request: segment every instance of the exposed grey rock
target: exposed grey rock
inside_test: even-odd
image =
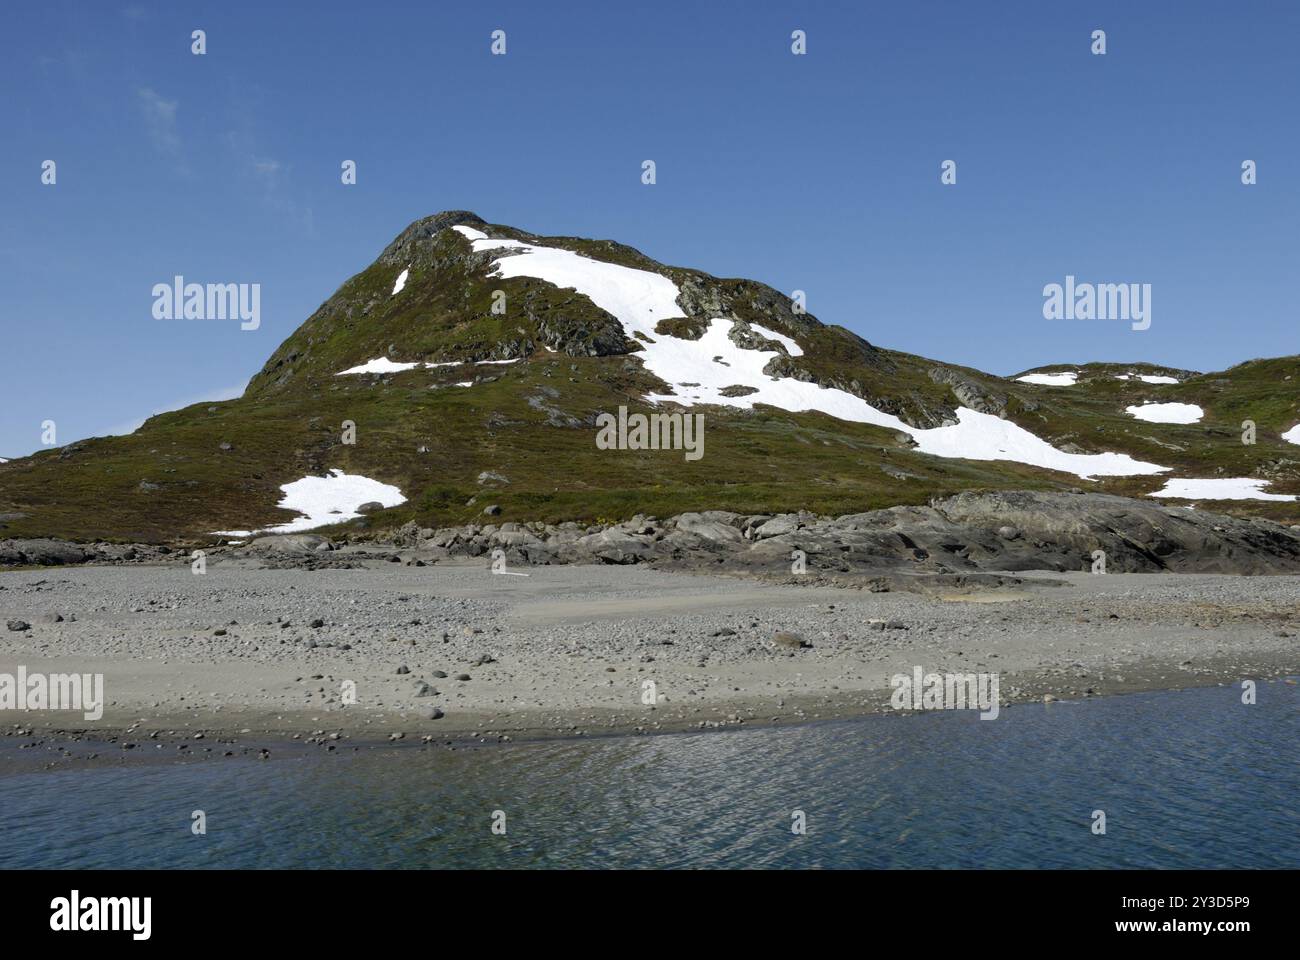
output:
[[[704,541],[710,545],[729,545],[743,543],[743,537],[740,529],[734,522],[739,519],[739,515],[721,511],[706,511],[702,513],[685,513],[676,518],[676,534],[686,534]]]
[[[737,320],[733,324],[728,333],[728,338],[741,349],[757,350],[769,352],[773,351],[788,355],[788,349],[780,342],[763,336],[753,329],[747,321]]]
[[[42,566],[49,566],[84,563],[95,555],[79,545],[52,539],[16,539],[0,541],[0,564],[22,564]]]
[[[754,528],[753,539],[763,539],[793,533],[804,525],[796,514],[783,514],[775,517]]]
[[[1163,571],[1247,574],[1300,572],[1300,530],[1262,519],[1240,520],[1199,509],[1165,506],[1156,500],[1077,492],[1017,491],[961,494],[920,506],[901,506],[836,517],[821,517],[808,513],[744,515],[726,511],[693,512],[661,520],[639,516],[618,524],[513,522],[429,529],[410,522],[394,533],[392,542],[404,553],[367,551],[358,543],[340,546],[316,534],[266,535],[238,548],[223,548],[238,556],[255,555],[269,568],[311,569],[362,566],[379,561],[419,563],[447,558],[480,557],[502,548],[511,566],[569,563],[651,564],[667,569],[727,569],[789,577],[794,550],[805,554],[807,573],[814,576],[842,574],[956,576],[1028,570],[1088,570],[1092,550],[1105,550],[1109,573]],[[0,541],[0,565],[153,562],[189,563],[188,549],[13,539]]]
[[[636,563],[647,558],[651,552],[650,544],[644,539],[618,530],[610,529],[578,539],[562,551],[561,555],[571,559],[571,562],[604,562],[618,564]]]
[[[928,371],[929,377],[937,383],[943,383],[950,386],[954,395],[962,406],[968,407],[982,413],[1002,416],[1006,409],[1006,397],[987,388],[970,377],[958,371],[944,367],[935,367]]]
[[[774,634],[773,641],[778,648],[790,650],[797,650],[812,647],[800,634],[789,632],[781,631]]]
[[[253,539],[247,544],[246,549],[255,552],[269,552],[295,554],[328,552],[335,547],[328,538],[313,534],[283,534],[259,536]]]

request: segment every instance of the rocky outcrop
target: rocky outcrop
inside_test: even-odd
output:
[[[765,337],[753,329],[749,323],[744,321],[734,321],[728,333],[728,337],[737,347],[744,349],[766,351],[773,351],[783,354],[788,354],[787,348],[781,342]]]
[[[935,367],[928,370],[928,376],[935,382],[949,385],[959,404],[982,413],[1002,417],[1006,411],[1007,397],[986,388],[974,379],[955,370],[943,367]]]
[[[90,562],[140,562],[161,560],[174,553],[166,546],[127,545],[100,543],[80,544],[54,539],[0,539],[0,566],[49,566],[72,565]]]
[[[962,575],[983,572],[1090,570],[1101,550],[1107,572],[1164,572],[1243,574],[1300,573],[1300,530],[1261,519],[1242,519],[1103,494],[1013,491],[961,494],[923,506],[903,506],[831,518],[807,513],[748,515],[724,511],[693,512],[662,520],[641,515],[617,524],[486,523],[434,530],[409,523],[394,533],[387,547],[414,552],[408,562],[487,556],[500,549],[509,563],[520,565],[567,563],[653,564],[680,569],[714,569],[789,575],[797,557],[809,573]],[[154,562],[189,558],[166,548],[71,544],[53,540],[0,540],[0,565],[52,565],[94,562]],[[258,537],[245,546],[224,549],[256,557],[271,566],[349,566],[364,560],[402,560],[393,549],[377,552],[337,544],[315,533]]]
[[[449,210],[422,218],[412,223],[387,246],[376,260],[380,263],[396,266],[404,266],[416,258],[418,253],[427,248],[428,242],[443,230],[456,225],[466,225],[482,231],[488,226],[479,216],[470,211],[460,210]]]
[[[405,545],[435,547],[446,556],[480,556],[500,547],[516,563],[651,563],[687,569],[705,567],[789,574],[798,550],[809,572],[850,573],[918,572],[938,575],[1035,570],[1072,571],[1092,569],[1096,551],[1104,551],[1107,572],[1300,573],[1300,531],[1265,520],[1246,520],[1109,495],[1013,491],[996,493],[965,493],[924,506],[905,506],[831,518],[811,514],[745,515],[722,511],[689,513],[662,520],[644,516],[608,526],[517,524],[407,532]],[[529,534],[524,540],[510,535],[522,529]]]
[[[27,565],[50,566],[84,563],[91,556],[84,548],[78,545],[50,539],[33,539],[31,540],[10,540],[0,541],[0,565]]]

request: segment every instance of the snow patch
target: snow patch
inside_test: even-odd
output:
[[[790,356],[794,357],[801,356],[803,352],[794,339],[771,330],[760,325],[751,323],[751,329],[759,333],[763,338],[781,343],[786,349]]]
[[[400,372],[418,368],[436,368],[460,366],[471,363],[478,365],[500,365],[518,363],[520,358],[504,360],[457,361],[430,363],[418,362],[397,362],[384,358],[378,358],[340,372],[336,376],[360,374],[379,374]]]
[[[377,358],[355,367],[339,372],[336,376],[359,374],[379,374],[399,372],[412,369],[422,365],[417,362],[395,362],[385,358]]]
[[[1142,405],[1125,407],[1126,412],[1140,420],[1156,423],[1175,424],[1191,424],[1200,421],[1204,414],[1203,409],[1196,404],[1176,403],[1147,403]]]
[[[596,261],[567,250],[487,237],[484,233],[465,226],[454,226],[477,252],[502,249],[512,252],[493,261],[496,277],[531,277],[577,291],[620,321],[627,336],[644,335],[640,356],[646,369],[667,383],[693,383],[691,395],[651,394],[647,400],[692,406],[696,402],[748,409],[758,402],[794,412],[818,411],[843,420],[877,425],[912,435],[921,453],[976,460],[1007,460],[1073,473],[1085,479],[1095,476],[1163,473],[1170,468],[1138,461],[1124,454],[1066,454],[1014,423],[961,407],[956,425],[925,430],[916,428],[847,392],[789,378],[770,377],[762,371],[766,364],[782,354],[777,351],[740,349],[728,336],[733,322],[714,317],[699,341],[656,333],[654,327],[661,319],[681,317],[677,286],[668,278],[653,272]],[[751,386],[757,392],[740,397],[726,397],[718,391],[732,385]],[[759,327],[760,334],[797,351],[794,340]]]
[[[409,267],[404,269],[397,278],[391,295],[396,295],[403,290],[407,280],[409,272]]]
[[[1225,478],[1221,479],[1168,479],[1161,490],[1148,494],[1152,497],[1203,500],[1252,500],[1295,501],[1296,496],[1265,493],[1261,489],[1271,481],[1248,478]]]
[[[903,426],[917,441],[919,451],[942,457],[982,460],[1007,460],[1075,474],[1085,480],[1100,476],[1148,475],[1166,472],[1169,468],[1136,460],[1127,454],[1112,453],[1090,454],[1069,454],[1054,447],[1036,435],[1010,421],[966,408],[957,408],[959,424],[926,430]]]
[[[1015,379],[1019,382],[1041,385],[1062,386],[1073,386],[1077,384],[1078,371],[1056,373],[1040,373],[1028,374]]]
[[[1177,378],[1161,375],[1145,375],[1123,374],[1121,375],[1114,375],[1116,379],[1124,380],[1137,379],[1149,384],[1175,384],[1180,382]]]
[[[1289,443],[1300,444],[1300,424],[1297,424],[1296,426],[1281,434],[1281,438]]]
[[[367,502],[379,502],[386,508],[402,504],[407,501],[398,487],[382,483],[360,475],[349,475],[338,469],[332,469],[326,477],[311,476],[280,486],[284,496],[276,506],[302,514],[297,519],[255,531],[216,531],[219,536],[249,537],[254,533],[289,533],[305,531],[324,525],[341,523],[361,516],[355,508]]]

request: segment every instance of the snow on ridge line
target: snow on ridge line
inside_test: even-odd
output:
[[[391,295],[396,295],[403,290],[407,280],[409,272],[409,267],[401,272],[396,281]]]
[[[1077,384],[1078,372],[1074,371],[1055,373],[1037,373],[1029,374],[1016,378],[1017,382],[1022,382],[1039,385],[1062,386],[1073,386]]]
[[[1292,495],[1274,494],[1263,492],[1262,487],[1269,485],[1270,481],[1251,478],[1218,478],[1214,479],[1167,479],[1162,489],[1146,495],[1150,497],[1199,500],[1248,500],[1293,501],[1300,499]]]
[[[398,487],[382,483],[363,476],[346,474],[341,469],[331,469],[326,477],[309,476],[280,486],[284,496],[277,505],[281,509],[293,510],[302,515],[294,520],[253,531],[215,531],[218,536],[248,537],[259,533],[289,533],[305,531],[320,526],[344,522],[361,516],[355,508],[367,502],[378,502],[386,508],[402,504],[407,501]]]
[[[434,368],[460,366],[472,363],[476,365],[500,365],[517,363],[521,357],[504,360],[460,361],[430,363],[420,362],[396,362],[383,357],[374,359],[335,374],[337,376],[361,374],[378,374],[400,372],[417,368]]]
[[[1198,422],[1204,417],[1204,411],[1199,405],[1172,402],[1170,403],[1148,403],[1126,407],[1125,411],[1137,419],[1154,423],[1179,424],[1190,424]]]
[[[1147,375],[1123,374],[1121,375],[1114,375],[1116,379],[1124,380],[1137,379],[1149,384],[1176,384],[1180,382],[1177,378],[1161,375]]]
[[[639,353],[646,369],[667,383],[699,383],[690,396],[651,394],[647,400],[691,406],[697,402],[747,409],[759,402],[795,412],[818,411],[843,420],[891,428],[913,436],[920,452],[951,458],[1014,461],[1075,474],[1085,479],[1105,475],[1146,475],[1166,472],[1169,468],[1136,460],[1125,454],[1067,454],[1011,421],[959,407],[957,425],[918,430],[850,393],[789,378],[773,378],[762,372],[764,365],[781,354],[777,351],[740,349],[728,336],[732,322],[716,317],[697,341],[656,333],[654,327],[662,319],[681,317],[676,284],[658,273],[593,260],[567,250],[509,240],[495,240],[474,228],[458,225],[452,227],[470,242],[475,252],[503,249],[512,252],[493,260],[494,277],[530,277],[576,291],[619,320],[628,336],[640,333],[651,339]],[[733,385],[752,387],[757,392],[741,397],[727,397],[719,391]],[[771,338],[787,346],[781,337]]]

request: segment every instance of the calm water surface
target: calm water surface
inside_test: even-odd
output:
[[[1009,708],[992,722],[964,712],[864,719],[786,728],[429,750],[402,748],[294,757],[9,774],[0,778],[0,867],[514,867],[1300,867],[1300,686],[1262,682],[1257,705],[1244,707],[1235,688],[1211,688]],[[207,836],[190,834],[190,813],[199,808],[208,814]],[[1107,835],[1093,835],[1090,816],[1096,808],[1106,811]],[[795,809],[806,815],[806,836],[790,831]],[[490,832],[496,810],[506,812],[506,835]]]

